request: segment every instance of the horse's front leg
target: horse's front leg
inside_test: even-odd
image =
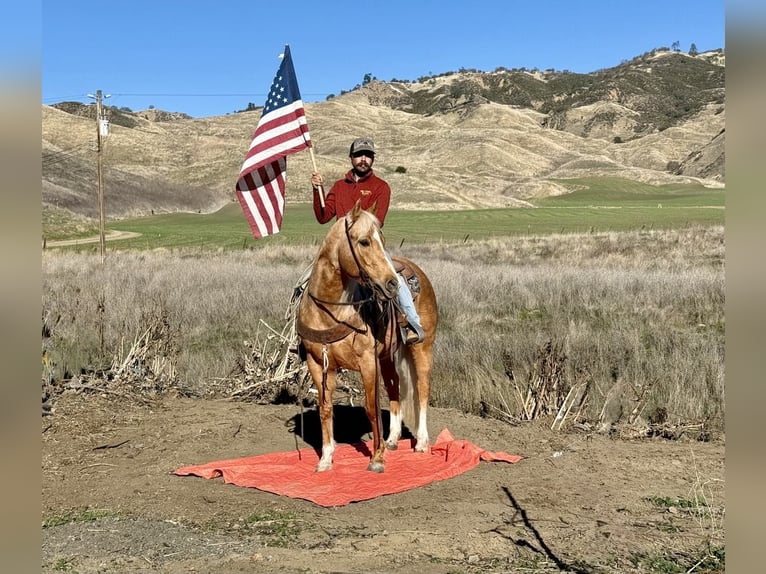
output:
[[[382,438],[382,425],[380,405],[380,398],[378,392],[378,383],[380,375],[376,355],[371,355],[370,359],[366,361],[364,366],[360,371],[365,389],[365,406],[367,415],[373,431],[373,454],[367,470],[380,473],[384,472],[384,454],[386,445]]]
[[[332,469],[335,446],[333,431],[333,409],[332,398],[336,383],[336,370],[329,369],[323,374],[323,367],[309,354],[307,358],[307,367],[317,390],[318,410],[321,424],[322,440],[322,454],[315,471],[320,472]]]
[[[401,436],[402,428],[402,415],[400,402],[399,375],[393,362],[389,359],[384,357],[380,359],[381,373],[389,399],[389,407],[390,417],[388,438],[386,440],[386,448],[390,450],[396,450],[398,447],[398,442]]]

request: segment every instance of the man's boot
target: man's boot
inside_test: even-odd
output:
[[[419,324],[413,324],[408,322],[408,324],[402,329],[403,333],[403,339],[406,345],[410,345],[417,344],[423,342],[425,338],[425,334],[422,328]]]

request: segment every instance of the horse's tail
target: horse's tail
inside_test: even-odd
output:
[[[413,435],[417,436],[420,417],[420,403],[416,381],[417,380],[414,361],[411,350],[407,346],[400,349],[398,358],[399,368],[399,376],[400,406],[403,421]]]

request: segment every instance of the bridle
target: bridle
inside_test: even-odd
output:
[[[369,287],[370,281],[369,276],[363,268],[360,263],[353,245],[350,234],[350,230],[356,221],[350,224],[348,218],[345,218],[344,223],[345,235],[354,261],[359,271],[359,279],[362,284]]]
[[[354,223],[349,223],[348,218],[344,218],[344,229],[347,242],[354,261],[359,271],[358,281],[362,286],[370,287],[371,283],[370,278],[360,263],[350,235],[350,230]],[[321,299],[310,292],[306,292],[313,301],[326,305],[351,306],[357,307],[376,300],[374,288],[370,288],[370,296],[363,299],[352,301],[330,301]]]
[[[325,329],[313,329],[303,323],[298,315],[296,327],[300,335],[306,339],[325,344],[337,341],[354,332],[359,333],[366,333],[369,327],[360,316],[363,325],[354,325],[347,321],[343,321],[336,318],[330,307],[351,306],[356,308],[356,312],[361,315],[360,309],[363,305],[380,300],[371,284],[370,278],[361,265],[353,244],[350,234],[351,228],[355,222],[350,223],[346,217],[344,224],[346,239],[353,258],[359,270],[359,277],[355,278],[360,284],[369,288],[370,294],[366,297],[351,301],[330,301],[317,296],[308,289],[306,293],[316,306],[334,320],[336,324],[332,327]],[[396,318],[395,303],[391,300],[386,300],[383,305],[382,311],[389,316],[389,321],[394,325]]]

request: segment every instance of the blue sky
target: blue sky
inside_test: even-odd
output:
[[[642,0],[638,3],[618,0],[540,0],[536,2],[504,0],[396,0],[359,2],[301,1],[290,2],[137,0],[118,2],[42,1],[41,103],[50,104],[66,100],[89,102],[87,95],[99,89],[112,97],[105,103],[138,111],[152,106],[163,110],[184,112],[196,117],[221,115],[264,102],[285,44],[290,45],[303,101],[321,101],[361,83],[366,73],[382,80],[417,78],[467,68],[490,71],[498,67],[553,69],[585,73],[619,64],[654,48],[678,44],[686,52],[693,42],[700,52],[725,47],[725,0]]]

